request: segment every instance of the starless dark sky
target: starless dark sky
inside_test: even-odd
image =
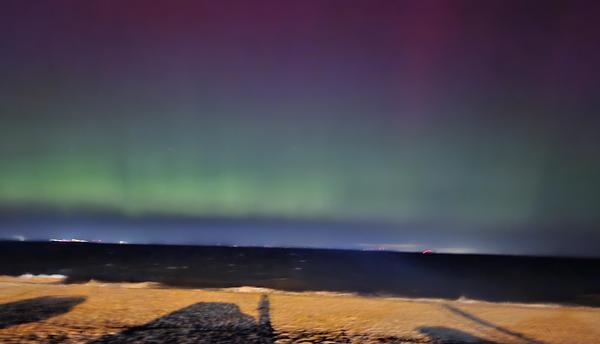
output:
[[[93,239],[168,242],[220,242],[245,245],[264,244],[339,247],[385,247],[401,249],[432,247],[441,251],[600,255],[600,66],[600,4],[591,1],[54,1],[3,1],[0,6],[0,237],[47,237],[67,235]]]

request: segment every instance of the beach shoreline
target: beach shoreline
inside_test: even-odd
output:
[[[260,288],[247,287],[223,289],[189,289],[173,288],[154,283],[107,283],[94,281],[80,284],[64,284],[59,276],[40,276],[15,277],[1,276],[0,281],[0,341],[4,343],[36,343],[40,342],[93,343],[166,341],[206,343],[246,342],[267,343],[542,343],[590,343],[600,336],[600,308],[576,306],[498,303],[469,300],[419,300],[311,292],[292,293]],[[25,318],[19,321],[8,320],[17,308]],[[27,319],[28,306],[31,312],[42,312]]]

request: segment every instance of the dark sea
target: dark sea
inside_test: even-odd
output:
[[[593,306],[600,306],[600,259],[532,257],[489,255],[429,254],[378,251],[328,250],[321,249],[146,245],[133,245],[45,242],[18,242],[0,241],[0,275],[47,274],[59,274],[67,276],[66,283],[79,283],[94,280],[110,282],[158,282],[167,286],[197,288],[219,288],[249,286],[269,288],[287,291],[322,291],[355,293],[360,295],[455,299],[464,298],[500,302],[553,303]]]

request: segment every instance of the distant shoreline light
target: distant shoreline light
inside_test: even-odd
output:
[[[51,242],[70,242],[81,243],[85,243],[89,242],[89,241],[81,239],[71,238],[73,239],[50,239]]]
[[[105,243],[101,240],[96,240],[92,241],[81,239],[74,238],[66,239],[57,239],[53,238],[48,240],[51,242],[72,243],[93,243],[100,244]],[[122,244],[127,244],[130,242],[122,240],[120,240],[115,243]],[[112,242],[108,242],[106,243],[110,243]]]

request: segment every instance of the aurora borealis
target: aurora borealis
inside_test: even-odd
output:
[[[147,224],[146,218],[190,219],[219,218],[243,223],[245,218],[354,224],[337,239],[344,246],[368,243],[370,228],[356,229],[362,222],[383,224],[385,235],[375,235],[378,244],[412,244],[407,238],[423,228],[441,238],[490,237],[523,233],[536,245],[519,248],[518,253],[560,254],[559,245],[577,237],[568,254],[600,255],[600,246],[588,241],[600,238],[600,109],[598,4],[588,1],[228,1],[3,1],[0,5],[0,76],[0,205],[5,222],[0,217],[0,234],[19,235],[13,223],[28,221],[28,213],[41,211],[63,218],[60,226],[48,220],[54,235],[70,216],[96,229],[98,213]],[[238,244],[262,244],[256,225],[231,240]],[[302,234],[274,231],[277,243],[302,245]],[[472,251],[511,252],[509,244],[469,247]],[[218,239],[213,230],[200,226],[194,234]],[[463,246],[459,239],[438,247]],[[43,229],[30,235],[47,237]]]

